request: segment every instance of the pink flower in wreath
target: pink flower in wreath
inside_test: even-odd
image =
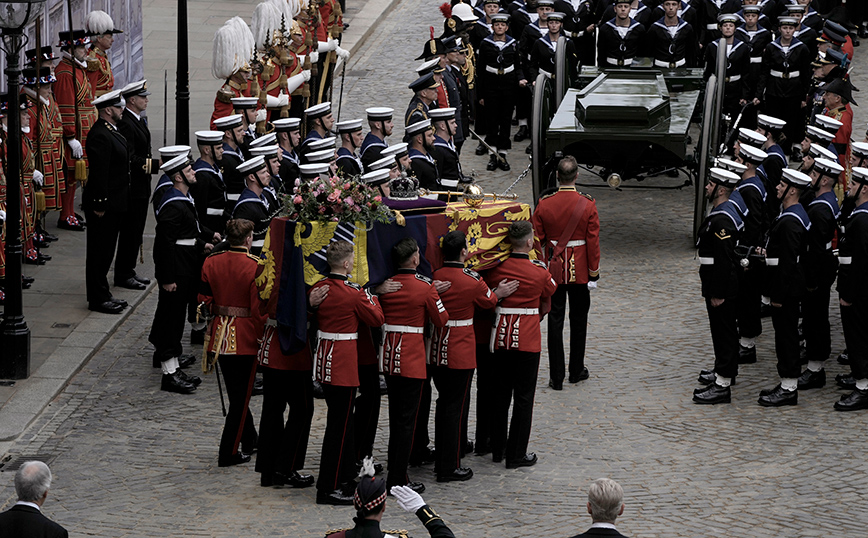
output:
[[[303,200],[301,196],[296,195],[293,199],[293,203],[296,204],[302,204],[303,202]]]
[[[328,195],[327,199],[328,201],[333,203],[338,201],[340,196],[339,191],[334,191]]]

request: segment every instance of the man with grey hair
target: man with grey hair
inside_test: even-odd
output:
[[[606,478],[599,478],[591,484],[588,494],[587,511],[592,517],[593,523],[590,529],[584,533],[577,535],[572,538],[589,537],[595,537],[626,538],[615,528],[615,519],[624,512],[623,491],[620,485],[612,479]]]
[[[0,515],[0,536],[13,536],[17,538],[39,537],[43,538],[65,538],[69,536],[65,529],[42,514],[41,507],[46,500],[51,483],[52,476],[48,466],[40,461],[28,461],[23,463],[14,476],[14,482],[18,500],[14,506]]]

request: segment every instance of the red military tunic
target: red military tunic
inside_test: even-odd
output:
[[[308,371],[312,369],[312,358],[309,346],[305,345],[299,352],[291,355],[287,355],[281,350],[277,328],[276,317],[270,316],[266,322],[264,333],[257,357],[259,363],[264,367],[271,368],[276,370],[295,371]]]
[[[504,279],[519,281],[519,287],[513,294],[505,298],[495,310],[496,315],[490,342],[492,352],[499,349],[537,352],[541,352],[541,338],[539,309],[541,298],[551,297],[557,289],[557,285],[542,262],[530,259],[527,253],[512,253],[510,257],[494,268],[486,276],[488,282],[499,282]]]
[[[114,80],[110,62],[106,52],[93,45],[92,45],[88,53],[87,60],[87,75],[93,94],[92,98],[99,97],[111,91],[114,86]]]
[[[377,298],[357,284],[348,281],[346,275],[330,274],[328,278],[322,280],[313,286],[310,291],[328,285],[328,295],[317,309],[318,327],[314,369],[317,380],[324,384],[351,387],[359,387],[358,364],[359,329],[368,330],[368,326],[381,326],[384,322],[384,315]]]
[[[403,286],[399,291],[383,295],[380,300],[385,315],[384,342],[380,352],[380,371],[385,374],[418,379],[427,378],[424,334],[424,326],[429,320],[436,327],[444,327],[449,318],[448,314],[431,280],[412,269],[399,269],[398,274],[391,278]]]
[[[59,108],[53,97],[49,97],[49,103],[40,102],[32,90],[26,89],[24,94],[33,104],[28,110],[30,131],[27,135],[33,142],[36,162],[35,166],[43,173],[44,179],[42,190],[45,196],[45,210],[59,210],[62,204],[59,195],[67,191],[62,171],[63,161],[63,128]]]
[[[249,80],[246,85],[241,85],[231,79],[227,79],[217,93],[214,102],[214,110],[211,117],[210,128],[215,130],[214,120],[231,115],[234,109],[230,99],[240,97],[247,97],[251,96],[251,88]]]
[[[538,204],[532,218],[533,228],[543,250],[543,260],[548,261],[551,274],[558,284],[584,284],[598,279],[600,262],[599,233],[599,219],[594,199],[576,191],[574,186],[560,188],[557,192],[542,198]],[[578,212],[578,220],[570,237],[562,237],[573,216],[574,212]],[[561,254],[555,259],[549,259],[559,241],[568,241]]]
[[[86,141],[88,132],[97,119],[97,113],[92,103],[92,90],[86,74],[86,69],[65,53],[64,57],[55,69],[56,80],[53,90],[60,112],[63,128],[63,137],[67,140],[75,138],[80,142],[86,159]],[[65,164],[68,169],[74,168],[75,164],[71,149],[67,145],[64,149]],[[75,106],[76,100],[78,104],[78,119],[75,114],[76,110]],[[75,178],[66,178],[71,183]]]
[[[258,290],[254,282],[258,258],[249,254],[246,248],[233,247],[229,250],[213,254],[205,260],[202,271],[201,286],[198,300],[205,303],[216,317],[212,320],[208,351],[217,355],[257,355],[259,348],[259,340],[264,332],[265,316],[261,313]]]
[[[479,274],[472,270],[465,268],[462,262],[446,262],[442,268],[433,273],[434,280],[451,282],[451,287],[439,296],[449,316],[449,320],[444,328],[434,328],[430,342],[429,363],[456,369],[476,369],[476,339],[473,320],[475,308],[491,309],[496,306],[498,299]]]

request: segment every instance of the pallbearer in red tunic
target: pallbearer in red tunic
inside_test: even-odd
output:
[[[59,45],[63,52],[63,58],[55,70],[56,81],[54,87],[54,92],[61,116],[65,143],[64,152],[64,169],[66,190],[62,195],[62,210],[58,224],[59,228],[76,231],[82,231],[84,226],[74,212],[76,181],[87,179],[85,148],[87,135],[97,118],[97,114],[92,102],[93,93],[87,77],[86,46],[91,42],[83,30],[61,31]]]
[[[511,256],[487,273],[488,282],[498,282],[503,279],[518,280],[519,286],[516,292],[504,299],[496,309],[496,316],[491,337],[491,348],[499,368],[500,379],[496,383],[497,387],[491,426],[491,444],[493,461],[500,462],[505,455],[507,468],[535,465],[538,457],[527,450],[532,421],[533,404],[541,350],[540,309],[541,299],[554,295],[557,285],[542,262],[529,259],[529,254],[534,248],[533,226],[527,221],[516,221],[509,227],[508,236],[513,250]],[[507,422],[509,406],[513,402],[513,412],[507,438]]]
[[[114,41],[114,35],[123,32],[115,28],[113,20],[105,11],[96,10],[89,13],[85,22],[86,31],[91,40],[91,44],[87,58],[87,74],[93,93],[93,97],[98,97],[111,91],[114,86],[114,80],[110,62],[108,56],[108,52]]]
[[[255,377],[259,340],[264,332],[265,316],[261,313],[258,291],[254,283],[258,258],[250,255],[248,250],[252,241],[253,223],[245,220],[232,220],[227,223],[226,232],[230,250],[213,254],[206,259],[202,269],[202,275],[198,300],[204,303],[215,317],[211,322],[210,339],[206,344],[208,355],[216,355],[224,378],[229,402],[229,407],[220,444],[218,465],[222,467],[249,462],[251,453],[256,446],[257,436],[252,416],[248,407]]]
[[[449,318],[431,279],[416,272],[421,257],[418,245],[413,238],[404,238],[392,248],[392,258],[399,271],[391,280],[400,285],[400,289],[380,298],[386,320],[384,342],[380,351],[380,370],[385,374],[390,400],[389,410],[388,485],[408,485],[416,491],[424,491],[424,485],[420,482],[410,482],[407,472],[422,391],[422,386],[427,378],[424,336],[425,325],[430,322],[436,327],[444,327]]]
[[[219,118],[229,116],[233,114],[232,98],[253,96],[258,98],[258,89],[255,95],[250,85],[251,69],[250,61],[255,45],[253,35],[245,22],[239,17],[233,17],[224,24],[215,34],[212,59],[212,74],[216,79],[225,81],[217,92],[214,103],[214,110],[211,117],[210,129],[216,130],[214,121]]]
[[[487,310],[495,307],[499,299],[510,295],[517,287],[519,283],[503,281],[492,291],[479,274],[463,266],[468,253],[465,234],[456,230],[444,235],[442,243],[444,266],[433,273],[434,281],[449,282],[449,287],[439,294],[450,318],[445,327],[434,329],[430,341],[429,362],[435,366],[433,379],[438,391],[435,418],[436,473],[438,482],[463,481],[473,477],[472,469],[460,467],[464,448],[462,443],[467,437],[464,409],[469,409],[470,387],[476,362],[476,341],[473,324],[473,316],[476,308]]]
[[[62,175],[63,159],[63,128],[59,109],[52,92],[52,85],[56,80],[49,67],[45,64],[37,75],[34,67],[25,68],[22,73],[24,85],[24,97],[34,105],[27,109],[30,131],[27,135],[33,142],[37,169],[43,173],[43,191],[45,200],[45,210],[50,211],[60,209],[61,205],[60,195],[67,190]]]
[[[329,276],[315,285],[310,293],[322,293],[320,288],[327,287],[327,295],[316,310],[318,327],[314,361],[315,377],[322,385],[328,410],[317,489],[317,504],[352,505],[352,497],[344,486],[351,485],[355,474],[354,426],[352,413],[356,390],[359,385],[358,368],[358,351],[359,327],[383,325],[383,312],[376,297],[360,286],[348,280],[348,275],[353,266],[354,256],[352,243],[342,240],[331,243],[325,252],[331,271]]]
[[[558,163],[559,190],[543,197],[538,204],[532,219],[534,230],[543,250],[543,258],[549,265],[549,269],[559,287],[552,297],[551,311],[548,321],[548,348],[551,380],[549,384],[555,390],[562,390],[565,373],[565,354],[563,338],[563,331],[567,299],[570,305],[570,340],[569,383],[575,383],[588,378],[589,374],[584,362],[588,315],[590,304],[590,290],[596,287],[600,268],[599,221],[596,205],[593,198],[576,190],[575,184],[578,168],[574,158],[568,155]]]

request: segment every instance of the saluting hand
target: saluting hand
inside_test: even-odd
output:
[[[498,298],[498,299],[502,299],[511,295],[518,289],[519,285],[519,281],[515,280],[511,281],[504,279],[499,282],[497,286],[492,290]]]

